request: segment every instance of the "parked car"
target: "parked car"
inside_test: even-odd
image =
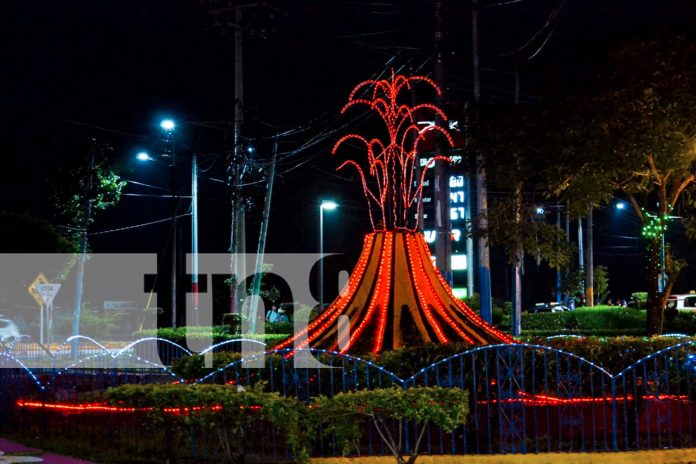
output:
[[[6,319],[0,319],[0,341],[5,342],[9,341],[13,339],[18,339],[20,336],[19,330],[16,324],[12,320]]]
[[[559,303],[554,302],[552,303],[538,303],[533,306],[525,311],[530,313],[549,312],[553,312],[553,313],[557,312],[570,311],[571,309],[567,306],[563,305]]]
[[[696,294],[684,294],[680,295],[679,294],[675,295],[670,295],[666,303],[665,309],[674,309],[688,311],[696,311]]]

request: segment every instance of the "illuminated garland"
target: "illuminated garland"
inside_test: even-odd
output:
[[[374,230],[384,230],[407,229],[413,231],[418,229],[418,217],[413,227],[409,228],[409,219],[415,217],[413,207],[418,205],[422,198],[424,177],[427,171],[437,161],[450,161],[446,156],[438,155],[429,160],[421,172],[420,179],[414,180],[420,145],[435,134],[440,134],[450,148],[454,146],[454,141],[446,129],[434,123],[420,128],[418,124],[419,119],[447,121],[447,117],[443,111],[435,105],[424,103],[411,106],[398,100],[403,90],[412,90],[413,83],[425,83],[441,95],[441,90],[431,79],[421,76],[407,77],[393,74],[390,80],[368,80],[355,87],[341,113],[357,105],[365,105],[378,114],[385,126],[387,136],[384,141],[376,137],[370,140],[358,134],[348,134],[339,139],[332,149],[334,155],[340,146],[350,140],[357,141],[366,148],[367,156],[367,163],[364,167],[354,160],[347,160],[339,166],[338,170],[348,166],[354,167],[360,176],[364,194],[368,204],[370,220]],[[372,85],[371,98],[355,98],[358,91]],[[378,208],[380,221],[375,225],[373,208]],[[366,172],[373,181],[374,187],[369,187]]]
[[[342,113],[355,106],[364,105],[379,115],[387,137],[370,139],[357,133],[342,136],[333,147],[332,154],[343,144],[350,141],[357,142],[366,149],[366,163],[347,159],[337,169],[352,166],[358,172],[368,206],[373,232],[366,236],[361,255],[345,289],[329,307],[305,328],[278,345],[279,350],[293,348],[284,356],[289,357],[297,350],[310,346],[316,349],[379,353],[384,350],[402,348],[405,331],[416,330],[424,344],[435,338],[441,343],[457,341],[473,345],[479,344],[514,343],[514,339],[490,326],[454,295],[431,261],[428,247],[418,230],[418,218],[413,209],[422,203],[423,188],[426,172],[438,161],[451,161],[446,156],[433,155],[418,173],[419,149],[425,141],[437,136],[449,147],[455,146],[452,137],[438,122],[448,120],[443,111],[436,106],[428,103],[410,105],[401,101],[401,94],[418,82],[430,86],[439,96],[442,92],[432,80],[421,76],[406,77],[392,74],[390,79],[365,81],[354,88]],[[338,330],[340,316],[348,317],[350,329],[348,334]],[[415,327],[402,326],[402,315],[410,315]],[[434,121],[422,126],[425,119]]]
[[[481,345],[516,342],[513,338],[489,325],[460,300],[456,298],[430,259],[430,252],[422,234],[402,230],[373,232],[366,235],[362,253],[347,285],[333,304],[306,327],[277,346],[279,350],[294,348],[284,356],[291,357],[295,350],[309,346],[321,349],[338,350],[342,353],[370,351],[374,353],[403,347],[403,330],[417,330],[423,343],[435,341],[442,343],[461,342],[473,345]],[[397,310],[411,314],[415,326],[402,326],[396,315]],[[349,319],[350,335],[339,333],[338,321],[342,315]]]
[[[585,404],[612,404],[616,402],[630,402],[635,401],[635,396],[629,395],[614,397],[610,395],[596,397],[586,397],[566,398],[545,394],[532,394],[519,390],[513,398],[501,399],[479,400],[475,403],[479,405],[494,404],[509,404],[520,403],[526,406],[534,406],[539,407],[576,405]],[[105,403],[50,403],[38,401],[18,400],[16,404],[20,408],[50,410],[76,414],[89,413],[132,414],[142,412],[151,412],[155,409],[149,406],[140,408],[109,405]],[[161,409],[165,413],[175,415],[189,415],[194,412],[207,411],[220,411],[224,408],[218,404],[213,406],[175,407],[168,407]],[[638,396],[642,401],[672,401],[686,404],[690,403],[689,395],[657,394]],[[240,410],[260,411],[263,406],[239,406]]]

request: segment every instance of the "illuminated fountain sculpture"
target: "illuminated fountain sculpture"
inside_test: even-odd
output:
[[[440,95],[440,90],[434,82],[426,77],[393,75],[390,80],[367,80],[354,88],[342,113],[357,105],[365,105],[378,114],[386,127],[387,139],[369,139],[357,134],[345,135],[334,145],[333,155],[345,141],[356,141],[365,147],[368,156],[362,164],[352,160],[345,161],[338,169],[352,165],[359,173],[369,209],[370,220],[374,230],[365,236],[363,250],[348,283],[334,302],[303,330],[283,342],[277,349],[289,347],[302,348],[307,346],[344,352],[375,352],[431,342],[435,343],[462,342],[474,345],[514,342],[512,338],[489,325],[465,304],[453,295],[451,289],[433,264],[430,252],[422,234],[418,232],[418,207],[422,199],[424,181],[427,170],[436,162],[450,162],[446,156],[433,156],[417,176],[418,150],[428,139],[435,138],[452,147],[453,141],[447,130],[435,123],[419,127],[417,120],[447,121],[446,114],[435,105],[424,103],[411,106],[400,101],[399,94],[418,83],[429,85]],[[371,97],[356,97],[361,92]]]

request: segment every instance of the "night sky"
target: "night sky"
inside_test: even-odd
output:
[[[61,225],[53,213],[52,192],[71,168],[86,162],[89,137],[110,145],[109,160],[123,178],[160,188],[130,184],[119,206],[99,215],[91,231],[100,232],[167,218],[170,213],[168,199],[134,195],[167,195],[170,179],[164,163],[137,164],[132,157],[142,148],[155,155],[162,149],[158,122],[166,116],[178,121],[174,145],[180,157],[182,192],[186,184],[186,161],[195,150],[205,171],[201,184],[201,252],[226,252],[229,245],[229,190],[225,185],[225,158],[232,148],[234,42],[229,13],[211,14],[229,2],[143,0],[102,0],[58,1],[6,0],[2,2],[0,94],[0,210],[25,212]],[[412,0],[386,2],[302,0],[265,2],[244,12],[245,143],[256,148],[253,157],[256,174],[246,178],[253,211],[247,219],[249,252],[255,251],[265,184],[263,180],[274,134],[291,131],[291,135],[280,138],[280,160],[269,231],[268,252],[316,252],[319,198],[335,198],[342,206],[326,222],[326,251],[345,253],[349,264],[361,247],[363,233],[368,230],[367,212],[358,183],[347,173],[333,173],[339,161],[330,157],[330,148],[339,136],[370,122],[355,113],[339,118],[339,111],[353,86],[366,79],[387,75],[392,70],[432,74],[434,1]],[[609,49],[630,37],[648,37],[660,30],[689,32],[696,19],[696,6],[690,1],[596,0],[527,0],[516,1],[481,0],[482,101],[488,105],[512,102],[514,68],[520,63],[521,103],[532,105],[580,92],[604,64]],[[469,3],[446,0],[446,98],[451,117],[460,117],[463,104],[472,98]],[[622,277],[628,267],[642,266],[642,248],[631,238],[640,235],[634,220],[621,225],[610,207],[598,212],[596,227],[605,233],[598,240],[594,264],[610,264],[610,277],[623,297],[641,285]],[[166,223],[91,237],[91,248],[98,252],[160,252],[166,248],[170,226]],[[533,262],[528,267],[526,302],[547,297],[552,281],[538,277]],[[494,258],[494,295],[508,298],[503,258]],[[310,140],[310,148],[296,152]]]

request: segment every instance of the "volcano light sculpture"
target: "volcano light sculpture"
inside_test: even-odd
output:
[[[365,105],[378,114],[385,126],[387,136],[384,140],[352,134],[343,137],[333,146],[332,155],[347,141],[356,141],[365,147],[367,154],[366,162],[347,160],[339,166],[338,170],[351,166],[357,170],[362,183],[373,231],[365,236],[362,253],[348,283],[334,302],[304,329],[276,347],[280,349],[293,346],[297,349],[308,347],[361,353],[370,351],[375,352],[431,342],[464,342],[470,344],[513,343],[514,339],[490,326],[465,304],[454,296],[450,288],[432,262],[430,252],[422,234],[418,233],[418,207],[422,200],[424,179],[427,171],[436,161],[449,162],[449,158],[439,155],[429,160],[416,179],[419,148],[427,141],[437,141],[450,147],[455,146],[452,137],[437,121],[447,121],[446,115],[437,106],[427,103],[411,106],[400,101],[399,95],[418,83],[428,85],[440,95],[440,89],[432,80],[421,76],[392,75],[391,79],[364,81],[352,91],[342,113],[356,106]],[[342,316],[348,317],[350,330],[340,330]],[[433,120],[437,123],[419,127],[418,120]],[[356,97],[361,92],[372,98]]]

